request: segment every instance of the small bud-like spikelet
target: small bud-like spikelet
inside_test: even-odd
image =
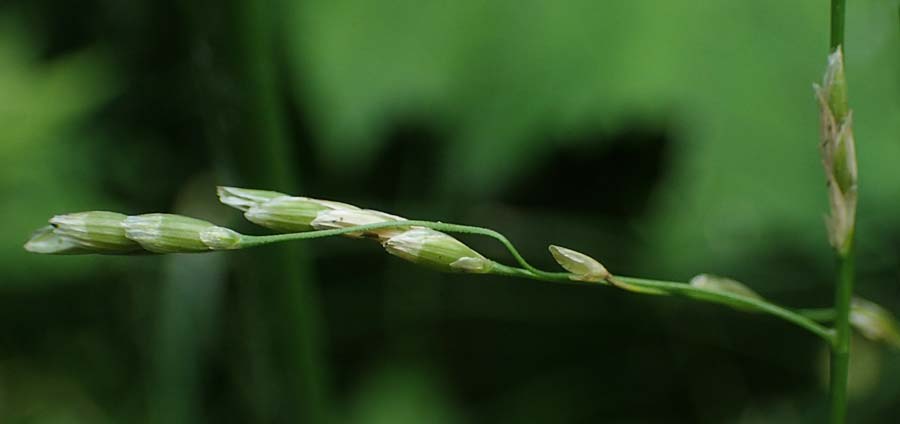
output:
[[[405,220],[405,218],[373,210],[363,210],[335,209],[322,211],[318,213],[315,219],[311,222],[311,226],[317,230],[337,229],[384,222],[397,221]],[[344,234],[349,237],[360,238],[375,238],[383,241],[400,234],[408,230],[408,228],[385,228]]]
[[[690,279],[689,285],[703,290],[699,292],[686,293],[687,296],[706,300],[710,299],[710,294],[730,294],[752,299],[757,300],[764,300],[761,296],[751,289],[743,284],[735,280],[709,274],[700,274]],[[742,311],[754,312],[756,309],[741,302],[728,301],[724,303],[733,308]]]
[[[183,253],[230,249],[239,247],[241,235],[229,229],[217,226],[209,222],[193,218],[177,215],[156,213],[127,217],[123,223],[127,237],[139,243],[144,249],[156,253]]]
[[[415,228],[396,235],[386,240],[383,244],[387,252],[411,262],[446,272],[485,273],[490,272],[493,262],[487,259],[458,240],[444,233],[435,230],[424,228]]]
[[[735,294],[745,297],[762,300],[761,296],[745,285],[735,280],[710,274],[699,274],[692,278],[689,283],[691,286],[711,291]]]
[[[358,210],[355,206],[342,203],[294,196],[280,196],[255,205],[246,210],[245,217],[255,224],[281,232],[299,232],[308,231],[313,229],[312,223],[321,211],[338,210]]]
[[[553,245],[549,245],[549,251],[553,257],[560,266],[572,274],[571,279],[573,280],[591,282],[598,282],[606,280],[610,275],[606,268],[598,261],[585,254],[566,248]]]
[[[900,329],[895,318],[891,313],[880,306],[870,301],[857,297],[852,300],[851,304],[850,321],[851,325],[865,337],[871,340],[885,343],[896,349],[900,349]]]
[[[857,201],[857,187],[858,173],[852,125],[852,113],[849,108],[847,98],[847,86],[841,49],[839,47],[829,58],[822,86],[814,86],[820,109],[821,127],[821,153],[829,194],[830,212],[826,219],[826,224],[830,243],[842,255],[847,252],[853,236]]]
[[[589,256],[577,251],[559,246],[554,245],[550,245],[549,250],[551,254],[560,266],[567,270],[570,274],[568,278],[574,281],[593,282],[606,282],[617,288],[637,293],[659,295],[665,295],[670,294],[663,290],[641,286],[629,283],[616,278],[597,260]]]

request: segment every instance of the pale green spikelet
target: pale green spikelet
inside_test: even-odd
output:
[[[86,249],[98,253],[111,253],[118,254],[141,250],[141,246],[134,241],[127,238],[123,224],[127,216],[120,213],[104,211],[89,211],[55,216],[49,221],[56,234],[74,241]]]
[[[549,251],[553,257],[560,266],[570,273],[569,279],[575,281],[602,283],[604,282],[621,289],[633,292],[639,293],[659,295],[668,294],[667,292],[657,289],[644,287],[628,283],[615,278],[599,261],[587,255],[577,251],[563,247],[554,245],[549,245]]]
[[[355,209],[357,210],[345,209],[334,209],[319,212],[316,217],[311,223],[312,227],[318,230],[337,229],[384,222],[399,221],[405,220],[405,218],[373,210]],[[346,236],[356,238],[374,238],[383,241],[400,234],[408,230],[408,228],[400,227],[402,228],[384,228],[344,234]]]
[[[706,290],[733,294],[745,297],[760,300],[764,299],[760,295],[745,285],[735,280],[729,278],[708,274],[700,274],[695,276],[690,280],[689,284],[694,287]]]
[[[140,245],[134,241],[127,238],[122,224],[127,216],[119,213],[104,211],[88,211],[54,216],[50,221],[50,225],[42,228],[35,232],[24,247],[29,252],[45,254],[120,254],[139,253],[143,251]]]
[[[572,274],[569,278],[577,281],[594,282],[599,282],[604,281],[611,276],[607,269],[597,260],[580,252],[560,246],[550,245],[549,250],[553,257],[560,266]]]
[[[855,296],[851,301],[850,324],[865,337],[871,340],[885,343],[896,349],[900,349],[900,328],[894,315],[876,303]]]
[[[278,197],[287,196],[286,194],[274,191],[251,189],[223,186],[217,187],[217,194],[221,203],[243,211],[247,211],[252,207]]]
[[[444,233],[435,230],[424,228],[415,228],[400,233],[388,239],[382,244],[388,253],[414,263],[445,272],[484,273],[489,273],[494,263],[486,258],[458,240]]]
[[[826,219],[829,240],[833,247],[842,255],[846,254],[850,247],[855,225],[855,216],[857,204],[857,190],[858,172],[852,124],[852,112],[849,108],[847,97],[847,86],[841,49],[839,47],[829,58],[822,86],[813,85],[820,108],[821,132],[821,155],[828,185],[830,212]]]
[[[357,207],[342,203],[295,196],[280,196],[255,205],[246,210],[244,216],[250,221],[261,226],[282,232],[302,232],[314,229],[312,223],[320,212],[332,210],[357,210]]]
[[[848,94],[842,47],[838,47],[828,58],[828,62],[823,79],[823,87],[829,107],[837,123],[839,123],[849,116]]]
[[[242,235],[228,228],[218,226],[214,226],[200,232],[200,240],[212,250],[232,250],[240,248],[240,244]]]
[[[179,215],[155,213],[128,217],[124,220],[124,226],[127,237],[139,243],[144,249],[156,253],[184,253],[231,249],[239,247],[241,235],[229,229],[221,227],[206,221]]]
[[[712,296],[724,294],[735,295],[757,301],[765,301],[764,298],[745,285],[735,280],[729,278],[708,274],[699,274],[690,280],[689,285],[703,290],[687,293],[687,296],[697,299],[705,300],[713,298]],[[737,310],[747,312],[756,312],[757,308],[740,303],[727,302],[729,306]]]
[[[53,226],[48,225],[34,232],[24,246],[25,250],[29,252],[43,254],[69,255],[74,254],[85,254],[94,253],[93,251],[86,248],[72,239],[57,234]]]

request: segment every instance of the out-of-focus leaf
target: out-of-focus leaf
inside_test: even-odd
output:
[[[415,367],[411,368],[391,367],[375,374],[368,384],[363,385],[351,415],[349,422],[364,424],[413,424],[425,422],[439,424],[459,423],[464,422],[438,383],[428,371]]]
[[[102,424],[115,422],[110,415],[96,403],[89,392],[80,382],[70,376],[47,370],[45,364],[39,364],[24,360],[12,360],[7,357],[0,365],[0,374],[3,378],[0,384],[0,422],[9,423],[84,423],[88,422]],[[52,398],[47,398],[48,394],[52,394]]]
[[[35,56],[38,49],[30,37],[6,18],[0,15],[0,92],[2,97],[0,111],[0,197],[13,200],[0,209],[0,222],[4,223],[0,236],[0,265],[4,270],[4,285],[25,279],[33,283],[85,271],[85,261],[58,261],[27,253],[22,246],[31,230],[45,224],[53,214],[90,208],[110,204],[98,193],[95,176],[102,171],[102,164],[90,163],[91,140],[79,124],[112,94],[111,81],[99,52],[85,51],[50,62],[39,62]],[[52,261],[53,266],[43,265]]]
[[[674,163],[655,199],[656,210],[647,223],[648,255],[659,273],[694,269],[713,262],[737,262],[746,252],[766,247],[771,234],[787,234],[796,245],[808,247],[826,243],[821,217],[827,205],[817,150],[818,126],[811,83],[819,79],[827,54],[827,8],[820,3],[767,0],[753,2],[661,1],[598,2],[586,0],[559,3],[534,1],[421,3],[408,0],[331,2],[321,1],[298,2],[289,15],[292,61],[303,97],[315,106],[314,120],[324,158],[334,164],[365,165],[386,125],[411,114],[437,123],[451,141],[445,150],[442,180],[446,190],[486,196],[503,187],[555,146],[548,141],[598,127],[614,132],[632,117],[672,123]],[[900,156],[900,107],[898,69],[900,50],[896,49],[896,14],[892,2],[868,0],[850,3],[848,13],[847,67],[864,190],[860,208],[868,209],[859,231],[892,218],[900,208],[900,182],[891,161]],[[599,195],[616,187],[602,186],[588,188]]]

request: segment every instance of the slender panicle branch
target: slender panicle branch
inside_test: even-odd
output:
[[[568,284],[616,286],[630,291],[663,295],[675,295],[701,301],[724,305],[746,311],[764,313],[777,317],[803,328],[820,337],[830,344],[834,341],[833,331],[798,312],[771,303],[761,299],[743,295],[697,287],[684,283],[619,276],[600,281],[584,281],[573,278],[573,274],[565,272],[550,272],[541,270],[528,263],[508,238],[496,231],[480,227],[416,220],[383,222],[336,229],[261,236],[243,236],[239,244],[240,248],[254,247],[279,242],[320,238],[390,228],[423,227],[445,232],[471,234],[491,237],[503,244],[520,267],[514,267],[496,263],[491,270],[491,274],[530,279],[547,282]]]

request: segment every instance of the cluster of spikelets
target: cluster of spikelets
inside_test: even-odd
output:
[[[278,192],[220,187],[218,193],[221,202],[243,211],[246,219],[258,225],[283,233],[289,233],[347,228],[376,223],[407,220],[402,217],[338,202],[286,195]],[[479,273],[488,273],[494,263],[455,238],[442,232],[422,227],[406,227],[402,228],[383,228],[343,234],[353,238],[367,238],[379,241],[388,253],[415,263],[445,271]]]
[[[56,216],[50,219],[49,225],[37,231],[25,245],[25,249],[31,252],[47,254],[113,254],[120,255],[158,253],[189,253],[239,249],[247,246],[243,243],[247,236],[206,221],[179,215],[157,213],[131,216],[105,211],[89,211]],[[280,233],[290,233],[347,228],[368,224],[406,220],[401,217],[374,210],[363,209],[344,203],[287,195],[279,192],[228,187],[219,187],[218,194],[221,202],[242,211],[249,221]],[[415,263],[450,272],[489,273],[494,263],[450,235],[428,228],[411,226],[399,228],[383,228],[343,234],[348,237],[375,239],[391,254]]]
[[[241,249],[250,245],[246,241],[251,237],[203,220],[179,215],[158,213],[129,216],[120,213],[104,211],[90,211],[53,216],[47,226],[36,231],[25,245],[25,249],[34,253],[63,255],[80,254],[110,254],[114,255],[188,253]],[[245,218],[251,222],[279,233],[297,233],[313,231],[343,229],[372,224],[405,221],[402,217],[338,202],[290,195],[272,191],[219,186],[218,195],[222,203],[242,211]],[[445,272],[489,273],[497,264],[446,233],[421,226],[398,226],[343,233],[346,237],[371,239],[380,243],[388,253],[414,263]],[[557,246],[550,246],[550,251],[559,264],[572,274],[570,279],[587,282],[600,282],[608,280],[610,275],[599,262],[579,252]]]
[[[341,234],[346,237],[371,239],[380,243],[388,253],[414,263],[441,271],[487,274],[503,266],[480,254],[448,234],[430,228],[400,223],[396,226],[353,230],[356,226],[407,220],[401,217],[337,202],[288,195],[271,191],[225,187],[219,187],[218,194],[222,203],[240,210],[249,221],[280,233],[300,233],[325,230],[347,230]],[[79,254],[104,254],[121,255],[191,253],[241,249],[255,245],[253,238],[203,220],[179,215],[158,213],[129,216],[114,212],[90,211],[53,216],[48,225],[36,231],[25,245],[25,249],[33,253],[64,255]],[[581,282],[605,284],[633,292],[660,295],[672,294],[664,290],[640,286],[625,282],[610,274],[602,264],[590,256],[567,248],[552,245],[548,247],[553,257],[567,272],[567,279]],[[872,302],[856,298],[852,304],[851,323],[868,338],[885,342],[900,349],[900,330],[892,314]],[[762,301],[761,296],[737,281],[701,273],[687,285],[700,290],[687,295],[702,298],[703,293],[725,293]]]
[[[821,130],[821,149],[822,161],[826,176],[830,203],[830,213],[826,218],[829,240],[835,250],[843,256],[848,252],[853,237],[857,199],[857,187],[858,173],[852,124],[852,113],[848,106],[847,88],[842,51],[840,48],[829,56],[827,69],[821,86],[813,85],[820,108]]]

